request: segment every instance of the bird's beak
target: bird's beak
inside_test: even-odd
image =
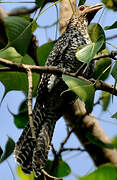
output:
[[[85,13],[88,20],[88,24],[89,24],[95,15],[103,6],[103,5],[101,2],[100,4],[94,5],[92,5],[88,6],[84,12],[84,15]]]
[[[103,6],[103,4],[101,3],[99,4],[93,5],[88,7],[87,10],[86,14],[87,13],[93,13],[94,12],[95,13],[100,10]]]

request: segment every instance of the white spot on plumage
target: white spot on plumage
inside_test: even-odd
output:
[[[51,75],[49,79],[48,84],[47,86],[49,91],[54,87],[56,79],[56,76],[55,75]]]

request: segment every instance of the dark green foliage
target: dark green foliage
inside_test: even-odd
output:
[[[3,152],[2,148],[0,146],[0,159],[1,157],[1,156]]]
[[[103,44],[102,48],[99,49],[99,51],[103,51],[101,50],[105,49],[106,45],[105,47],[105,34],[103,28],[97,23],[91,23],[88,27],[88,32],[92,42],[95,43],[100,39],[100,35],[104,41],[103,40]]]
[[[8,46],[12,46],[16,48],[16,49],[21,55],[25,55],[27,51],[30,41],[32,33],[31,23],[22,17],[12,16],[10,16],[5,18],[5,28],[8,39]]]
[[[24,128],[28,121],[29,120],[28,113],[27,101],[25,99],[20,105],[18,112],[18,114],[16,115],[11,112],[9,112],[13,115],[14,119],[14,122],[17,128]]]
[[[96,67],[94,75],[94,78],[97,79],[106,80],[108,78],[111,68],[112,61],[111,58],[107,57],[108,58],[100,58],[100,59],[96,61]],[[109,49],[105,49],[101,51],[97,56],[97,57],[103,54],[103,55],[109,53],[108,50]]]
[[[80,6],[84,4],[86,0],[79,0],[79,2],[78,6]]]
[[[102,105],[103,111],[106,111],[108,107],[110,102],[111,94],[107,92],[102,91],[101,96],[102,101]]]
[[[12,140],[9,136],[8,139],[8,140],[5,146],[5,151],[0,159],[0,163],[7,159],[12,153],[14,149],[15,145],[15,142],[13,140],[13,138]]]
[[[49,54],[51,51],[55,43],[55,41],[50,41],[52,42],[49,42],[41,46],[37,49],[37,55],[38,61],[40,66],[44,66]]]
[[[85,135],[91,143],[95,144],[100,147],[102,148],[106,148],[113,149],[114,148],[113,144],[109,143],[103,142],[97,137],[92,134],[93,133],[88,132],[87,131]]]
[[[116,61],[112,70],[111,74],[115,80],[116,83],[117,81],[117,63]]]
[[[76,93],[81,100],[85,102],[86,108],[88,113],[90,113],[92,111],[94,98],[95,88],[94,90],[93,84],[89,84],[88,82],[82,80],[69,76],[63,75],[62,77],[65,82],[68,85],[69,89],[67,90],[70,90]]]
[[[43,6],[45,1],[46,0],[36,0],[36,4],[39,8]]]
[[[107,8],[112,9],[116,11],[117,11],[117,0],[102,0],[102,1]]]
[[[116,118],[117,120],[117,112],[113,114],[112,117],[112,118]]]
[[[116,21],[110,26],[108,26],[104,27],[104,30],[109,30],[117,28],[117,21]]]
[[[62,177],[68,176],[71,172],[71,170],[68,164],[60,158],[56,163],[56,166],[52,166],[54,165],[52,164],[56,162],[48,160],[46,167],[47,172],[54,176],[59,178]]]

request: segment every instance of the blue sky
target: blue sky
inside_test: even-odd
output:
[[[21,130],[17,129],[14,124],[13,122],[13,118],[9,112],[8,111],[7,106],[13,113],[17,113],[20,103],[24,100],[24,96],[22,92],[14,91],[12,91],[7,94],[0,108],[1,125],[0,128],[0,144],[4,150],[4,147],[8,136],[12,137],[16,142],[21,134]],[[65,154],[64,156],[64,160],[66,160],[70,166],[72,170],[74,175],[80,175],[78,176],[84,175],[94,169],[94,166],[92,161],[86,153],[75,152],[73,153]],[[116,126],[117,124],[116,120],[113,120],[109,117],[116,112],[116,98],[114,98],[113,104],[111,101],[110,106],[108,112],[104,113],[102,112],[100,104],[96,106],[94,111],[93,112],[95,116],[99,119],[99,122],[103,127],[105,131],[109,136],[109,137],[113,137],[115,134],[116,136],[117,128]],[[61,141],[65,138],[66,134],[66,127],[63,118],[61,118],[57,123],[53,138],[53,143],[56,149],[58,149]],[[39,25],[47,25],[51,24],[56,21],[56,9],[57,8],[53,7],[47,11],[39,17],[38,22]],[[44,29],[38,29],[35,33],[39,42],[40,45],[47,42],[49,38],[53,40],[54,40],[55,36],[55,26],[50,29],[48,29],[46,33]],[[4,163],[0,164],[0,180],[13,180],[13,177],[10,169],[6,161]],[[115,13],[113,13],[110,9],[109,12],[105,10],[101,18],[99,23],[104,27],[104,26],[111,24],[115,21]],[[81,146],[74,135],[71,135],[71,136],[67,144],[67,147],[77,147]],[[20,4],[2,4],[2,8],[3,7],[7,10],[13,9],[15,6],[19,7],[22,5]],[[15,171],[16,165],[14,161],[13,156],[7,159],[15,175]],[[4,87],[1,83],[0,86],[0,99],[2,98],[4,91]],[[96,16],[93,21],[94,22],[98,22],[100,15],[101,14],[103,10],[101,10]],[[98,0],[93,0],[95,1],[87,0],[87,4],[95,4],[101,2]],[[117,32],[113,30],[106,32],[107,36],[109,36],[116,33]],[[74,180],[76,179],[72,176],[69,176],[63,179],[67,180]],[[107,82],[114,83],[114,81],[112,77],[107,80],[109,81]],[[117,39],[112,41],[110,42],[114,44],[117,46]],[[27,5],[27,4],[23,5],[27,7],[32,7],[32,4]],[[99,97],[99,92],[97,92],[95,98]],[[111,46],[107,45],[108,46],[110,50],[112,50]],[[50,152],[49,157],[52,158]],[[18,178],[16,175],[16,180],[18,180]],[[58,35],[59,37],[59,32]]]

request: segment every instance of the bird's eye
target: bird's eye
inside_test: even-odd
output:
[[[80,6],[80,8],[78,8],[82,11],[86,8],[84,6]]]

